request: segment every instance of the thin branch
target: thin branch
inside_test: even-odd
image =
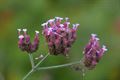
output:
[[[27,79],[28,76],[32,74],[31,73],[35,70],[31,69],[26,75],[27,76],[23,76],[25,77],[21,80],[23,80]]]
[[[27,77],[31,75],[40,64],[48,57],[49,53],[47,55],[35,65],[34,68],[33,68],[26,74],[22,80],[26,80]]]
[[[29,54],[30,62],[31,62],[32,70],[34,67],[34,62],[32,54]]]
[[[59,68],[66,67],[76,64],[80,64],[81,62],[82,61],[78,61],[70,63],[59,65],[46,67],[42,67],[36,69],[38,70],[42,70],[51,69]]]
[[[47,55],[38,62],[34,68],[36,69],[47,57],[51,54],[48,53]]]

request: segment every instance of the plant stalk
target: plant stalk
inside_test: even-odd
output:
[[[29,55],[31,63],[32,67],[33,66],[31,70],[26,74],[22,80],[26,80],[28,76],[30,76],[41,63],[48,57],[49,53],[42,59],[34,66],[33,65],[34,61],[33,63],[33,57],[30,55]]]
[[[30,62],[31,62],[32,70],[34,67],[34,60],[32,54],[29,54]]]
[[[43,70],[52,69],[59,68],[66,67],[76,64],[80,64],[81,62],[82,61],[78,61],[70,63],[59,65],[46,67],[42,67],[36,69],[38,70]]]

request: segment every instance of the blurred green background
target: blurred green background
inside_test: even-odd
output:
[[[82,52],[84,47],[87,43],[89,39],[89,37],[91,33],[95,33],[99,36],[101,43],[101,45],[104,44],[107,46],[108,50],[94,70],[92,70],[86,73],[85,80],[119,80],[120,78],[120,0],[0,0],[0,80],[21,80],[24,75],[31,69],[31,67],[27,53],[19,50],[17,44],[18,39],[17,30],[19,28],[28,28],[28,32],[31,36],[33,40],[35,32],[35,30],[39,30],[41,32],[42,30],[41,24],[47,20],[56,16],[65,17],[69,17],[72,24],[73,23],[80,23],[80,26],[78,32],[77,31],[78,38],[72,47],[70,53],[69,58],[65,58],[64,56],[50,56],[43,62],[41,66],[47,66],[61,64],[79,60],[83,57]],[[58,68],[60,69],[48,70],[38,71],[31,75],[28,79],[29,80],[82,80],[82,77],[80,72],[79,71],[75,71],[69,68]],[[41,33],[40,35],[40,45],[39,50],[34,54],[34,58],[35,57],[41,54],[45,55],[48,51],[43,37]]]

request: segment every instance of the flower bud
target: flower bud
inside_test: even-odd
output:
[[[25,45],[24,40],[24,36],[23,35],[19,35],[18,39],[19,37],[18,46],[23,52],[25,50],[24,45]]]

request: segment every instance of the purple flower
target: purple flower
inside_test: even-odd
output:
[[[73,28],[68,27],[70,26],[69,18],[65,18],[65,22],[63,23],[61,23],[63,19],[64,18],[56,17],[54,18],[56,19],[51,19],[47,21],[48,22],[42,24],[43,28],[43,34],[47,42],[50,54],[56,55],[61,54],[65,55],[66,56],[67,56],[72,45],[75,41],[77,36],[76,37],[76,33],[77,27],[80,25],[78,24],[73,24]]]
[[[18,29],[18,35],[19,35],[18,39],[19,37],[18,46],[22,51],[25,51],[29,53],[32,53],[37,51],[39,44],[39,35],[38,37],[39,31],[36,31],[35,37],[33,43],[31,43],[30,38],[30,37],[27,33],[27,29],[23,29],[24,34],[21,34],[21,29]]]
[[[84,51],[84,63],[85,67],[89,68],[87,69],[91,69],[95,68],[95,67],[101,58],[104,54],[105,51],[107,51],[106,46],[103,45],[102,49],[99,44],[99,37],[98,39],[96,34],[91,34],[91,37],[89,42],[85,48]]]

